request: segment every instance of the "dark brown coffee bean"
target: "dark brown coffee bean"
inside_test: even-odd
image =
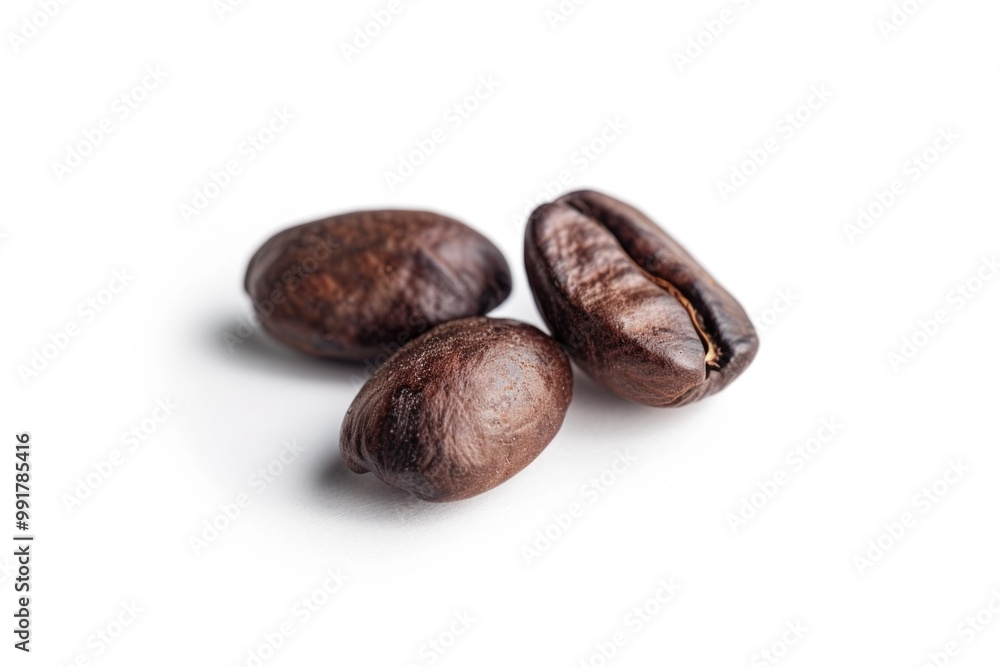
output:
[[[758,337],[743,308],[684,249],[639,210],[596,191],[574,192],[535,210],[526,228],[525,259],[529,280],[537,304],[554,337],[565,345],[574,359],[596,381],[622,397],[641,404],[664,407],[688,404],[723,389],[750,364],[758,348]]]
[[[429,212],[411,211],[369,211],[341,215],[301,225],[280,232],[265,243],[251,259],[244,283],[268,332],[282,342],[315,356],[357,360],[392,352],[430,328],[453,319],[486,314],[507,298],[512,284],[508,266],[500,251],[485,237],[456,220]]]
[[[572,374],[568,359],[556,342],[529,324],[505,319],[471,318],[444,323],[408,345],[387,361],[363,387],[346,414],[341,431],[341,452],[349,468],[357,473],[372,472],[382,480],[428,501],[442,502],[467,498],[494,488],[517,473],[538,456],[559,430],[572,396]]]

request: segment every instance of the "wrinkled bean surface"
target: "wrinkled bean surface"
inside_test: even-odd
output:
[[[608,196],[590,191],[574,192],[535,210],[528,223],[525,240],[525,263],[535,300],[554,337],[563,343],[574,359],[594,380],[630,401],[653,406],[681,406],[722,390],[750,364],[759,346],[756,332],[742,307],[684,249],[639,210]]]

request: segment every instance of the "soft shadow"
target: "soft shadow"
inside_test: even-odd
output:
[[[319,470],[316,479],[317,488],[334,496],[349,489],[353,499],[365,504],[386,502],[392,504],[407,500],[413,496],[407,492],[383,483],[372,475],[356,473],[349,469],[342,457],[337,456],[330,458],[326,465]]]
[[[229,362],[256,370],[269,375],[279,374],[294,378],[328,382],[339,381],[359,387],[370,375],[370,370],[362,363],[344,361],[314,357],[285,346],[275,341],[262,329],[258,328],[248,338],[241,338],[236,334],[233,324],[238,318],[232,317],[216,323],[209,331],[210,338],[209,346],[213,354]]]
[[[592,415],[596,421],[610,417],[626,417],[641,421],[647,420],[660,424],[686,418],[699,412],[704,400],[678,408],[668,408],[647,406],[629,401],[615,394],[608,389],[598,384],[574,364],[574,378],[573,397],[570,409],[588,415]]]
[[[315,488],[315,495],[321,506],[340,511],[349,518],[365,521],[376,521],[401,525],[408,524],[423,517],[432,516],[437,519],[466,511],[462,506],[466,503],[433,503],[421,500],[410,493],[384,483],[371,473],[359,474],[352,472],[338,454],[317,472]]]
[[[589,413],[594,412],[598,414],[610,412],[639,415],[652,409],[626,400],[620,397],[593,381],[587,374],[574,364],[573,369],[574,376],[573,397],[571,406]]]
[[[563,425],[564,434],[560,441],[578,455],[583,451],[603,453],[607,451],[609,444],[636,447],[634,435],[653,431],[661,434],[664,441],[671,442],[671,434],[702,418],[703,401],[680,408],[661,408],[637,404],[620,397],[595,382],[578,368],[574,367],[574,395]],[[663,444],[649,444],[650,447],[663,448]],[[572,445],[565,442],[572,439]]]

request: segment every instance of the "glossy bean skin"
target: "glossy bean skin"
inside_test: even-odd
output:
[[[340,448],[348,467],[356,473],[372,472],[384,482],[410,492],[426,501],[443,502],[468,498],[494,488],[520,471],[539,455],[558,432],[572,396],[572,373],[568,359],[557,343],[533,326],[512,320],[479,317],[444,323],[403,348],[375,372],[356,397],[342,424]]]
[[[244,283],[266,331],[281,342],[313,356],[360,361],[394,351],[436,325],[453,319],[486,314],[506,299],[511,289],[510,269],[501,253],[487,238],[456,220],[430,212],[389,210],[350,213],[299,225],[282,231],[263,244],[250,261]]]

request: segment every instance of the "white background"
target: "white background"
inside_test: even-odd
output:
[[[1000,5],[984,0],[927,2],[887,37],[878,25],[894,12],[890,0],[657,3],[637,0],[592,0],[552,26],[552,2],[409,1],[350,63],[342,48],[385,2],[246,2],[222,16],[210,0],[150,4],[107,0],[67,3],[45,21],[34,1],[10,0],[3,7],[0,257],[4,295],[2,540],[8,545],[13,523],[13,433],[32,432],[33,653],[12,650],[12,548],[2,548],[3,664],[252,665],[265,636],[289,622],[295,631],[265,665],[595,665],[761,665],[790,622],[807,629],[779,662],[784,665],[920,665],[955,640],[953,665],[995,665],[1000,654],[1000,613],[972,637],[960,625],[1000,591],[996,341],[1000,285],[984,262],[1000,251],[996,189]],[[246,261],[258,245],[282,227],[338,212],[383,207],[428,208],[465,220],[501,246],[514,270],[514,294],[494,314],[541,324],[524,277],[520,244],[526,210],[564,170],[570,187],[596,187],[645,209],[700,260],[761,324],[761,352],[749,370],[723,393],[683,410],[659,410],[626,404],[577,374],[575,396],[561,433],[529,468],[495,491],[454,505],[423,504],[341,464],[337,436],[360,367],[316,362],[280,348],[259,332],[228,350],[225,340],[252,311],[241,286]],[[448,139],[393,191],[384,176],[439,126]],[[772,137],[779,148],[725,202],[717,186]],[[253,501],[197,556],[190,540],[243,492]],[[250,161],[239,147],[284,107],[295,119]],[[249,478],[293,440],[303,452],[260,494]],[[181,212],[232,158],[242,169],[197,216]],[[726,519],[778,472],[789,478],[744,526]],[[860,235],[846,229],[898,178],[906,190]],[[349,580],[305,620],[293,607],[339,569]],[[500,87],[457,127],[444,116],[491,75]],[[915,181],[906,164],[948,129],[959,137]],[[817,434],[825,418],[843,425],[801,469],[785,457]],[[68,174],[57,166],[107,117],[113,130]],[[731,21],[689,64],[675,60],[725,8]],[[130,428],[150,429],[158,398],[179,405],[133,452],[121,439]],[[117,449],[121,465],[80,503],[66,502]],[[638,624],[629,616],[671,578],[681,591]],[[928,506],[913,499],[945,474],[951,461],[969,469]],[[620,451],[635,459],[595,500],[585,485],[611,468]],[[592,160],[579,153],[611,120],[627,127]],[[133,601],[143,610],[109,647],[98,638]],[[881,534],[909,511],[917,522],[896,539]],[[606,661],[598,648],[620,631],[626,642]],[[102,292],[122,269],[132,278],[120,293]],[[779,123],[797,108],[804,120],[791,136]],[[448,635],[456,613],[474,619],[458,638]],[[825,87],[833,96],[803,111],[814,87]],[[884,551],[870,567],[858,563],[881,537]],[[576,503],[583,509],[566,530],[554,523]],[[144,98],[122,119],[121,94]],[[930,337],[920,330],[939,310],[945,315]],[[90,314],[86,300],[104,298],[103,312]],[[154,89],[146,67],[166,73]]]

